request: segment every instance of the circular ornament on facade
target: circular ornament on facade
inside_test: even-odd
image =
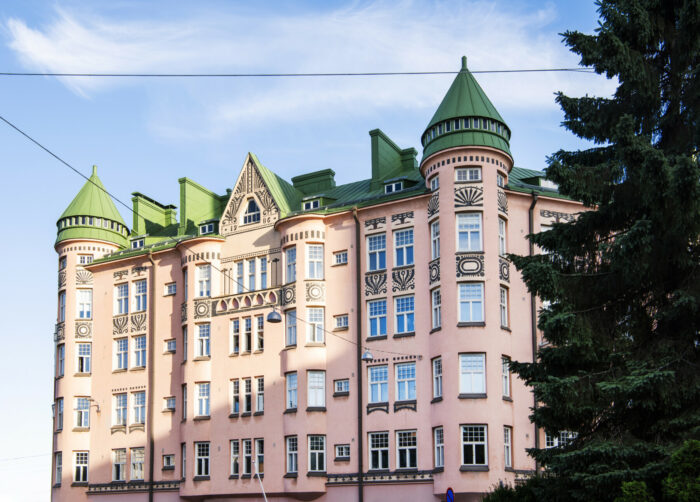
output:
[[[295,303],[295,291],[294,286],[290,287],[283,288],[282,293],[283,299],[282,297],[283,302],[285,305],[293,303]]]
[[[430,283],[438,282],[440,279],[440,261],[439,259],[430,263],[429,270]]]
[[[307,301],[312,301],[316,300],[319,301],[323,301],[325,296],[325,289],[322,284],[313,283],[315,284],[307,284]]]
[[[195,305],[195,313],[196,317],[200,318],[201,317],[208,317],[209,315],[209,306],[208,302],[200,302]]]
[[[80,324],[76,324],[76,337],[81,338],[89,338],[91,335],[91,328],[90,324],[86,323],[78,323]]]

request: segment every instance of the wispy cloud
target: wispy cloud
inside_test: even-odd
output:
[[[549,25],[557,14],[551,5],[533,12],[515,11],[499,2],[386,2],[378,1],[318,12],[282,15],[269,11],[200,12],[181,20],[123,20],[60,10],[51,24],[41,27],[29,27],[22,19],[8,19],[9,44],[27,68],[51,72],[185,72],[332,72],[458,70],[460,56],[467,53],[471,69],[575,67],[578,59],[567,51]],[[196,81],[160,89],[153,105],[161,119],[153,128],[167,136],[221,137],[244,127],[270,122],[329,116],[357,116],[372,110],[399,108],[434,108],[442,96],[434,90],[446,88],[452,77],[385,77],[381,78],[275,79],[229,83]],[[609,94],[614,86],[600,77],[578,74],[479,75],[478,80],[501,110],[553,109],[553,92]],[[152,85],[135,80],[63,78],[63,83],[78,93],[89,96],[121,86]],[[192,131],[173,126],[173,115],[185,113],[186,103],[198,105],[199,113]],[[176,93],[181,104],[180,111],[166,104]]]

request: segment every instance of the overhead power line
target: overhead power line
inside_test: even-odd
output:
[[[88,177],[52,151],[8,120],[4,116],[0,115],[0,119],[17,132],[83,178],[112,198],[132,213],[138,217],[138,213],[131,207],[118,198],[103,187],[94,182]],[[225,273],[208,260],[203,260],[207,264],[220,273],[223,277],[231,280],[246,292],[255,292],[236,279]],[[354,345],[359,345],[366,349],[362,344],[341,336],[325,328],[325,322],[322,331],[326,334],[331,335]],[[374,348],[373,351],[389,354],[414,357],[420,357],[419,355],[379,349]],[[294,316],[296,320],[311,326],[317,329],[317,326],[298,316]],[[184,250],[194,256],[199,255],[191,250],[184,243],[183,245]],[[202,260],[200,254],[199,259]]]

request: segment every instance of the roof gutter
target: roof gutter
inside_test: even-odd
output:
[[[536,296],[530,291],[531,324],[532,363],[536,362],[537,352],[537,325]],[[533,189],[532,194],[532,201],[529,208],[528,216],[529,234],[532,234],[534,230],[534,212],[536,204],[538,200],[538,195]],[[535,422],[534,424],[535,444],[535,449],[540,449],[540,441],[539,430]],[[534,256],[534,243],[529,239],[529,256]],[[534,403],[533,408],[535,411],[538,407],[538,401],[533,391],[533,397]],[[536,459],[535,472],[539,476],[540,468],[539,462]]]
[[[353,217],[355,221],[355,261],[356,283],[356,322],[355,322],[357,337],[356,350],[357,394],[357,444],[358,452],[357,456],[358,478],[358,501],[363,502],[364,498],[363,461],[364,456],[363,449],[363,415],[362,396],[363,392],[362,365],[362,315],[361,302],[362,280],[360,264],[361,264],[361,253],[360,249],[361,239],[360,235],[361,227],[358,215],[358,208],[356,206],[352,208]]]

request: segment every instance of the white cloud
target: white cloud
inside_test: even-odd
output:
[[[418,71],[459,69],[459,56],[467,53],[471,69],[495,69],[575,67],[578,59],[565,48],[549,25],[557,13],[551,5],[533,12],[514,11],[502,2],[378,2],[354,4],[335,10],[284,15],[271,11],[243,12],[200,12],[181,20],[128,21],[58,10],[54,22],[42,28],[31,28],[21,19],[10,19],[6,26],[10,35],[9,44],[27,68],[50,72],[188,73]],[[163,135],[187,137],[220,137],[238,129],[274,120],[281,121],[330,116],[357,116],[368,110],[435,108],[453,77],[410,77],[302,78],[182,82],[159,88],[154,106],[161,119],[152,126]],[[476,77],[500,111],[554,109],[553,93],[559,89],[571,94],[609,94],[615,86],[600,77],[575,73],[481,74]],[[151,80],[64,78],[64,84],[87,97],[119,86],[154,85]],[[186,131],[173,126],[173,116],[186,113],[187,104],[195,104],[200,110],[197,126]]]

